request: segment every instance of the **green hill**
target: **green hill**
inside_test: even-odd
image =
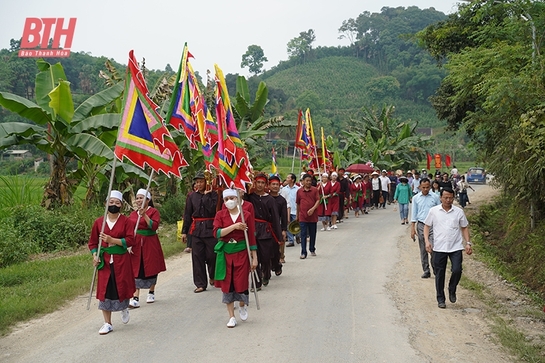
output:
[[[359,109],[365,102],[367,92],[363,86],[372,79],[378,76],[378,71],[371,65],[354,57],[327,57],[281,71],[264,80],[269,87],[282,89],[288,96],[298,99],[301,95],[310,90],[318,95],[322,109]]]

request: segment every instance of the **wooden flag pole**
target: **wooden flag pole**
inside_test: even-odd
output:
[[[254,290],[254,298],[255,296],[257,310],[261,309],[260,308],[257,290],[257,282],[255,274],[250,270],[251,279],[254,287],[253,292]],[[247,223],[245,221],[244,213],[242,207],[241,194],[239,190],[237,188],[237,194],[238,206],[240,213],[241,219],[243,224]],[[252,261],[250,248],[247,229],[245,229],[244,232],[245,237],[246,241],[246,246],[249,259],[251,266],[251,261]]]
[[[107,217],[109,196],[113,186],[113,182],[115,177],[115,173],[116,161],[117,159],[114,155],[114,161],[113,159],[110,180],[107,195],[107,200],[105,204],[105,209],[103,217],[103,220],[101,228],[101,234],[103,233],[105,228]],[[95,266],[94,269],[87,305],[87,310],[89,310],[93,291],[97,273],[97,266]],[[97,258],[100,258],[100,252],[102,241],[99,240],[98,244],[97,253]]]

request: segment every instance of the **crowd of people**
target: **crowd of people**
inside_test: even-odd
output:
[[[187,196],[183,218],[182,239],[189,247],[185,250],[191,253],[194,291],[199,294],[212,285],[221,289],[229,316],[227,327],[232,328],[237,325],[234,303],[238,301],[239,318],[243,321],[248,319],[249,292],[268,286],[273,276],[280,276],[285,262],[285,248],[300,245],[300,259],[304,260],[309,255],[316,256],[316,239],[319,221],[321,226],[320,233],[332,233],[352,214],[358,218],[392,204],[398,209],[402,225],[411,224],[411,239],[419,241],[423,278],[430,278],[433,271],[436,277],[437,296],[439,307],[445,307],[444,280],[447,257],[453,264],[453,275],[449,284],[449,300],[456,302],[456,286],[461,275],[461,251],[466,240],[466,253],[471,253],[467,223],[462,209],[452,205],[452,201],[458,192],[461,208],[468,204],[467,189],[473,189],[457,172],[452,174],[436,172],[432,181],[426,171],[374,171],[369,174],[350,173],[340,168],[336,171],[320,174],[320,180],[316,179],[312,170],[301,173],[299,180],[292,172],[283,180],[277,175],[257,174],[246,191],[230,189],[218,190],[207,183],[204,173],[200,172],[193,177],[194,188]],[[148,191],[141,189],[136,194],[134,210],[128,218],[121,213],[123,198],[121,191],[112,191],[107,201],[108,215],[95,220],[88,245],[98,272],[97,297],[105,321],[98,334],[104,335],[113,331],[112,312],[120,311],[122,323],[129,322],[129,310],[140,307],[140,289],[148,289],[146,303],[154,303],[158,273],[167,270],[157,232],[160,222],[160,216]],[[450,229],[446,231],[441,221],[449,217]],[[409,223],[409,207],[412,203],[411,220]]]

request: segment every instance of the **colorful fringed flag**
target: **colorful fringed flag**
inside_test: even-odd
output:
[[[327,172],[328,168],[327,170],[326,164],[328,163],[328,158],[325,156],[329,154],[326,147],[324,133],[323,127],[321,127],[321,137],[322,151],[322,162],[324,169],[324,170],[322,171]]]
[[[309,108],[308,107],[305,113],[305,117],[307,126],[307,132],[309,136],[309,138],[308,159],[313,160],[317,159],[318,157],[317,153],[317,149],[311,117]],[[319,165],[318,168],[319,170]]]
[[[219,67],[215,64],[216,80],[216,113],[218,133],[218,148],[217,150],[220,175],[223,179],[228,187],[232,187],[245,190],[245,183],[251,183],[249,176],[251,172],[251,167],[247,153],[238,133],[232,111],[225,81],[223,73]]]
[[[310,142],[307,131],[307,126],[306,121],[301,110],[299,110],[298,115],[298,121],[296,131],[295,147],[301,149],[299,150],[305,151],[309,149]]]
[[[169,110],[166,117],[166,123],[169,124],[178,130],[182,130],[189,141],[191,148],[196,149],[198,148],[195,141],[198,136],[197,126],[195,120],[191,115],[191,103],[190,87],[188,77],[188,61],[189,57],[194,57],[188,52],[187,42],[183,49],[182,57],[178,71],[174,89],[171,97]]]
[[[163,124],[161,116],[157,112],[158,106],[149,98],[146,84],[132,51],[130,51],[125,84],[124,101],[121,123],[119,127],[114,153],[119,160],[126,158],[139,167],[143,169],[147,163],[155,171],[175,175],[181,178],[180,168],[188,165],[168,130]]]
[[[277,170],[276,153],[274,147],[272,149],[272,162],[271,173],[275,175],[277,175]]]

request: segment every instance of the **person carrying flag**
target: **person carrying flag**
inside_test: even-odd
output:
[[[265,286],[267,286],[271,277],[271,270],[275,271],[276,275],[280,275],[282,271],[282,265],[280,262],[279,244],[282,240],[282,233],[279,215],[274,198],[265,191],[268,183],[268,177],[264,174],[259,172],[254,179],[254,191],[245,196],[246,201],[250,202],[254,208],[256,239],[258,248],[257,252],[259,264],[257,271],[262,281],[257,283],[258,289],[261,283]]]
[[[196,191],[188,195],[186,202],[184,214],[184,223],[182,231],[182,240],[186,242],[188,234],[191,236],[192,248],[192,258],[193,280],[196,287],[193,292],[198,293],[205,291],[207,287],[207,276],[206,271],[208,268],[209,284],[214,286],[214,278],[216,259],[216,255],[214,250],[217,240],[212,232],[213,222],[216,212],[218,200],[218,192],[207,188],[205,177],[203,172],[198,172],[193,179],[196,187]]]
[[[285,244],[287,237],[288,215],[288,204],[286,198],[280,194],[281,181],[279,176],[274,175],[269,178],[269,184],[270,194],[275,200],[280,220],[282,237],[279,243],[280,263],[285,263]],[[276,271],[276,275],[279,276],[282,272],[281,268],[279,271]]]

